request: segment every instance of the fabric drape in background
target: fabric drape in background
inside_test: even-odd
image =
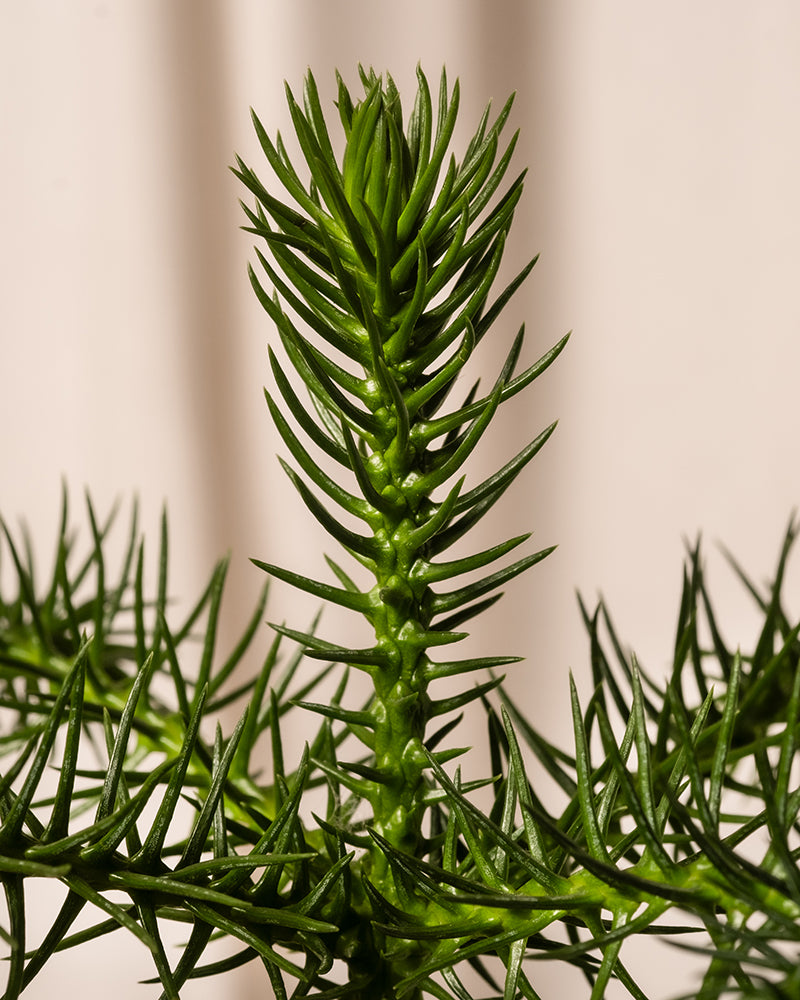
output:
[[[402,4],[357,0],[137,0],[30,0],[0,5],[0,109],[2,125],[0,287],[0,506],[7,519],[26,518],[43,559],[50,557],[63,475],[78,523],[87,486],[100,512],[137,491],[151,538],[164,500],[172,522],[172,589],[179,601],[193,598],[217,557],[232,551],[225,634],[231,637],[248,615],[262,580],[249,555],[317,573],[325,544],[273,460],[279,445],[262,401],[269,323],[252,296],[244,273],[251,250],[236,200],[242,194],[227,167],[236,151],[258,168],[263,162],[249,121],[250,104],[271,130],[290,132],[282,81],[299,91],[307,65],[330,102],[336,66],[354,86],[359,62],[392,72],[410,104],[417,61],[435,82],[443,63],[463,86],[463,137],[490,97],[498,108],[513,89],[518,92],[512,124],[523,131],[515,162],[531,169],[506,255],[508,276],[538,250],[542,260],[508,312],[502,344],[484,345],[485,378],[491,378],[520,322],[527,322],[529,362],[574,328],[567,353],[526,400],[508,407],[481,462],[496,467],[556,416],[560,430],[496,514],[497,536],[534,528],[541,546],[559,542],[558,552],[517,585],[474,635],[474,651],[521,653],[529,657],[508,683],[555,740],[567,741],[567,668],[586,685],[588,658],[573,591],[604,592],[621,632],[655,673],[667,667],[685,534],[723,538],[756,575],[770,572],[785,523],[800,494],[797,440],[799,213],[800,8],[787,0],[760,5],[735,0],[648,6],[622,0],[539,2],[528,0],[407,0]],[[135,981],[150,975],[148,955],[118,934],[91,954],[102,964],[90,982],[81,951],[57,959],[26,994],[35,1000],[68,981],[85,996],[149,996]],[[747,641],[748,612],[708,545],[729,636]],[[255,970],[186,990],[187,997],[262,997],[263,982]],[[269,616],[303,625],[314,610],[311,603],[275,586]],[[542,966],[542,996],[564,995],[560,973]],[[663,996],[680,991],[672,955]],[[664,975],[649,956],[643,980],[658,983]]]

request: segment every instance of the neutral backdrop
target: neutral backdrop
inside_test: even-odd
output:
[[[686,540],[704,532],[708,566],[730,642],[748,643],[755,620],[714,546],[722,538],[759,579],[770,575],[785,526],[800,494],[798,451],[800,134],[800,6],[789,0],[679,0],[668,5],[619,0],[536,2],[529,0],[282,0],[1,0],[0,5],[0,320],[0,510],[9,521],[25,518],[49,559],[63,477],[79,523],[87,486],[99,510],[138,494],[150,533],[166,501],[172,525],[172,588],[179,602],[196,594],[215,559],[228,550],[233,558],[225,628],[230,636],[247,617],[261,580],[250,555],[319,574],[325,542],[299,507],[273,456],[280,448],[262,402],[270,324],[251,294],[245,272],[253,250],[236,200],[243,194],[228,167],[236,153],[262,166],[247,110],[253,105],[270,130],[290,131],[282,81],[298,90],[310,65],[328,104],[334,97],[334,68],[356,88],[358,62],[392,72],[410,106],[417,62],[435,82],[443,65],[463,84],[463,137],[490,98],[498,107],[516,90],[512,124],[523,131],[515,163],[530,170],[507,253],[507,276],[541,250],[541,260],[482,358],[489,378],[523,318],[530,362],[572,328],[572,341],[555,368],[503,416],[480,462],[496,467],[557,416],[560,429],[485,530],[487,543],[533,527],[536,542],[560,547],[474,629],[474,650],[525,654],[509,685],[553,739],[566,739],[568,669],[586,694],[589,669],[574,591],[591,601],[602,591],[626,640],[654,673],[668,665]],[[45,998],[66,981],[92,996],[156,996],[135,981],[152,974],[140,947],[110,938],[92,955],[57,960],[28,995]],[[185,991],[188,997],[262,997],[263,978],[247,973]],[[639,962],[664,997],[683,988],[681,959],[665,952],[666,966]],[[277,586],[269,616],[304,625],[313,607]],[[565,995],[558,974],[542,969],[542,997]]]

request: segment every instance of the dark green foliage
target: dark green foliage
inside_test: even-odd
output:
[[[572,747],[557,749],[526,719],[495,672],[518,659],[454,654],[465,624],[497,601],[500,589],[552,551],[525,552],[526,533],[469,554],[448,554],[517,479],[550,436],[552,425],[523,448],[516,441],[487,480],[468,484],[471,456],[499,408],[550,367],[567,338],[518,374],[524,331],[513,340],[491,388],[461,388],[470,360],[535,262],[497,293],[491,293],[523,179],[505,180],[515,140],[501,144],[512,102],[492,121],[488,108],[460,160],[449,153],[460,97],[443,76],[435,106],[424,74],[407,124],[392,80],[361,71],[364,98],[356,102],[340,80],[338,101],[345,150],[338,160],[310,74],[300,103],[287,94],[304,170],[296,171],[282,142],[253,121],[273,175],[292,200],[286,205],[240,160],[236,173],[255,197],[248,226],[268,247],[250,281],[276,329],[284,360],[270,348],[269,412],[290,456],[281,462],[306,509],[344,550],[349,566],[329,560],[330,583],[257,560],[269,574],[363,617],[368,630],[362,646],[351,649],[290,622],[264,641],[265,592],[240,640],[226,657],[216,649],[226,565],[219,564],[195,607],[177,622],[168,604],[167,529],[162,526],[154,597],[145,592],[146,563],[134,513],[118,570],[108,560],[109,527],[87,502],[90,551],[81,559],[64,505],[51,579],[41,585],[27,539],[3,527],[4,592],[0,596],[0,701],[6,722],[0,741],[0,876],[6,900],[7,1000],[17,997],[57,952],[126,927],[150,951],[161,997],[176,998],[190,980],[260,961],[274,996],[462,1000],[476,995],[476,978],[489,997],[536,998],[539,961],[567,962],[586,979],[586,996],[647,995],[622,960],[629,937],[652,934],[707,959],[696,997],[800,997],[797,741],[800,718],[800,633],[783,604],[784,576],[797,525],[789,525],[773,584],[764,594],[733,564],[762,616],[763,629],[749,653],[729,645],[712,607],[698,547],[688,553],[672,668],[663,684],[626,652],[604,607],[583,611],[590,640],[593,685],[588,699],[571,683]],[[470,705],[484,710],[489,743],[483,778],[463,780],[458,725]],[[29,883],[42,877],[60,883],[64,897],[43,940],[28,940]],[[291,760],[283,738],[288,723],[310,734],[299,760]],[[184,944],[174,953],[163,932],[167,921],[182,924]],[[538,784],[544,770],[561,798],[547,807]],[[353,669],[369,678],[369,697],[352,694]],[[222,939],[229,945],[223,958],[206,950]],[[444,678],[461,678],[461,689],[440,690]],[[248,652],[264,647],[261,663],[248,664]]]
[[[244,711],[232,734],[224,739],[214,721],[218,710],[232,700],[220,688],[231,683],[262,619],[265,593],[241,642],[214,670],[217,622],[226,565],[218,565],[206,590],[183,622],[171,632],[166,622],[166,524],[162,533],[158,594],[153,602],[142,596],[143,552],[134,514],[121,574],[111,585],[104,552],[111,519],[99,529],[89,503],[94,545],[85,559],[77,558],[65,503],[53,576],[44,596],[37,596],[32,567],[7,529],[6,548],[18,576],[18,591],[0,602],[0,697],[4,713],[0,862],[9,916],[10,967],[6,997],[18,996],[54,952],[126,926],[150,949],[166,997],[175,997],[188,977],[203,974],[202,953],[218,927],[247,945],[240,958],[258,957],[291,970],[295,965],[275,956],[274,945],[288,933],[326,955],[318,935],[335,930],[328,914],[337,892],[329,874],[341,871],[343,855],[337,843],[306,844],[298,818],[300,798],[307,781],[308,761],[294,771],[261,775],[259,739],[268,732],[279,749],[281,719],[292,709],[290,687],[307,696],[319,685],[321,674],[301,685],[294,679],[301,657],[293,656],[279,669],[279,642],[272,643],[256,677],[241,678],[234,692]],[[24,878],[57,878],[66,889],[63,904],[43,942],[26,942]],[[158,926],[166,918],[189,924],[188,944],[180,961],[171,969]],[[75,934],[72,927],[88,903],[100,911],[97,922]],[[131,898],[128,906],[111,900],[120,890]],[[46,768],[56,767],[57,781],[46,781]],[[147,805],[157,807],[145,825],[142,817]],[[335,743],[323,727],[318,741]],[[199,657],[193,649],[198,632],[202,638]]]

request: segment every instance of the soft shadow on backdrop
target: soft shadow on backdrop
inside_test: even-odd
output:
[[[474,636],[475,650],[526,654],[509,684],[553,738],[566,739],[566,670],[571,667],[586,690],[586,651],[573,592],[605,593],[622,633],[652,671],[667,665],[684,541],[702,529],[731,637],[748,638],[748,609],[727,577],[712,543],[722,537],[759,578],[770,572],[786,520],[800,497],[797,451],[797,373],[800,369],[799,212],[800,9],[795,3],[677,2],[665,7],[610,0],[597,3],[464,0],[380,2],[84,0],[63,4],[31,0],[0,8],[0,107],[2,114],[0,289],[0,425],[3,429],[0,505],[6,518],[25,517],[49,559],[63,475],[78,519],[86,486],[101,510],[137,491],[150,532],[166,500],[172,524],[172,589],[179,599],[193,596],[218,555],[233,552],[226,620],[229,635],[246,619],[261,581],[249,555],[318,572],[323,542],[273,460],[279,445],[262,405],[269,324],[249,290],[245,272],[251,241],[240,230],[237,180],[226,170],[235,153],[262,165],[247,109],[253,105],[270,130],[290,131],[282,81],[299,90],[309,64],[330,103],[336,66],[355,87],[359,62],[392,72],[410,106],[417,61],[435,82],[443,64],[462,81],[464,137],[489,98],[498,106],[516,89],[513,126],[523,130],[515,163],[531,168],[506,258],[508,276],[539,250],[543,257],[512,308],[498,343],[483,350],[489,377],[524,317],[530,362],[572,328],[572,345],[538,389],[504,416],[482,461],[495,466],[557,416],[561,427],[493,524],[498,535],[534,528],[541,546],[559,542],[558,552],[518,585]],[[86,985],[82,996],[149,996],[135,981],[150,974],[147,955],[112,938],[95,983],[78,956],[59,963],[27,995],[45,998],[60,981]],[[197,998],[262,996],[259,976],[244,974],[186,992]],[[313,606],[276,586],[270,616],[304,624]],[[543,968],[542,996],[559,996],[559,977]]]

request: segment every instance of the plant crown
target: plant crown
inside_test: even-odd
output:
[[[16,999],[57,952],[126,928],[150,951],[161,998],[176,999],[190,980],[259,961],[275,997],[468,1000],[479,981],[489,997],[535,998],[541,960],[574,966],[592,1000],[614,987],[637,999],[647,996],[622,959],[623,944],[634,935],[659,934],[706,960],[696,997],[800,997],[797,745],[800,686],[798,632],[783,608],[782,585],[796,524],[787,529],[774,581],[765,593],[734,563],[764,622],[753,649],[744,655],[725,642],[706,585],[698,546],[688,551],[672,666],[663,685],[624,650],[604,606],[582,610],[590,639],[593,691],[584,705],[571,682],[572,749],[555,748],[513,703],[498,672],[517,657],[456,655],[465,625],[497,602],[502,587],[550,553],[549,548],[520,555],[527,533],[473,552],[462,543],[551,437],[553,424],[477,483],[469,478],[472,455],[502,404],[529,387],[561,353],[567,338],[520,371],[524,327],[513,340],[491,386],[460,389],[471,360],[536,262],[531,260],[500,292],[493,291],[524,175],[506,181],[517,135],[503,140],[512,100],[495,116],[488,107],[459,160],[451,151],[460,95],[443,74],[435,102],[423,72],[407,123],[393,79],[362,70],[360,100],[337,80],[343,152],[338,155],[310,72],[300,102],[286,89],[303,168],[297,171],[282,140],[252,118],[273,179],[267,185],[240,159],[234,171],[255,199],[246,227],[262,241],[251,283],[277,334],[266,404],[289,457],[280,461],[306,508],[350,560],[327,560],[332,583],[257,560],[266,573],[365,620],[369,639],[352,649],[309,628],[278,625],[256,671],[246,665],[264,616],[266,588],[240,641],[222,658],[215,647],[226,565],[220,562],[195,606],[177,623],[168,605],[168,531],[163,519],[154,596],[146,595],[145,551],[134,510],[120,569],[112,573],[107,552],[113,516],[103,521],[87,499],[91,546],[79,556],[65,496],[52,576],[41,584],[28,539],[3,524],[9,591],[0,596],[0,697],[7,724],[0,745],[0,873],[7,909],[2,934],[8,949],[6,1000]],[[467,751],[452,737],[470,704],[484,712],[489,747],[484,779],[463,780],[457,760]],[[43,939],[31,942],[26,928],[32,882],[56,880],[64,896]],[[282,734],[318,720],[299,761],[288,760]],[[172,920],[185,928],[177,954],[165,944],[164,925]],[[559,805],[546,806],[538,787],[544,773],[559,792]],[[217,716],[238,703],[240,720],[226,737]],[[351,672],[364,674],[370,694],[355,701]]]

